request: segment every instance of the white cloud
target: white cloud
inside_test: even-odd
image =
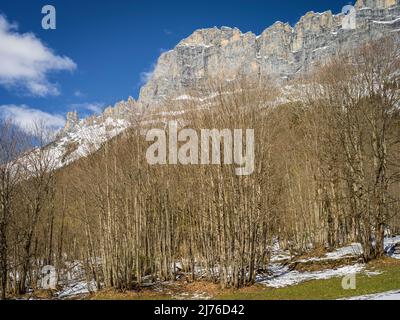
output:
[[[65,117],[60,114],[53,114],[42,111],[38,109],[31,108],[26,105],[9,105],[0,105],[0,117],[6,119],[11,119],[13,123],[26,133],[32,133],[36,125],[44,125],[49,129],[53,130],[57,130],[61,128],[65,125]]]
[[[75,90],[73,94],[74,94],[75,97],[83,97],[86,95],[79,90]]]
[[[85,103],[71,104],[69,107],[69,109],[80,110],[85,110],[98,114],[102,113],[103,109],[104,109],[104,105],[103,103],[95,102],[93,103]]]
[[[153,71],[149,71],[145,72],[141,72],[140,76],[141,80],[141,81],[143,84],[148,82],[152,76],[153,75]]]
[[[19,33],[17,30],[17,25],[9,23],[4,16],[0,15],[0,84],[8,89],[13,88],[21,89],[33,95],[38,96],[58,95],[59,91],[56,84],[52,83],[47,79],[50,72],[63,70],[72,71],[76,69],[76,64],[69,58],[65,56],[58,56],[49,48],[45,45],[33,33]]]
[[[142,85],[147,83],[151,78],[152,77],[155,70],[155,64],[153,64],[150,69],[149,71],[145,71],[140,73],[140,84]]]
[[[163,29],[164,34],[168,36],[172,35],[173,33],[171,30],[167,29]]]

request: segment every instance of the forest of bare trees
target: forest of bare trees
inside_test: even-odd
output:
[[[255,129],[255,172],[248,176],[235,175],[235,165],[148,165],[145,155],[149,145],[142,132],[150,127],[136,118],[131,128],[118,137],[107,142],[95,153],[55,172],[52,168],[52,160],[45,147],[26,152],[29,145],[44,146],[44,130],[36,130],[34,139],[28,139],[19,133],[8,120],[0,123],[0,250],[1,298],[23,294],[30,288],[36,288],[42,266],[51,265],[62,271],[69,261],[82,261],[88,278],[94,279],[99,287],[126,290],[139,288],[145,280],[174,280],[183,275],[187,281],[204,280],[218,283],[223,287],[241,287],[254,284],[257,273],[268,268],[273,242],[279,241],[280,245],[294,254],[300,254],[316,248],[332,249],[351,242],[361,242],[363,249],[363,258],[366,262],[384,255],[383,239],[386,234],[400,234],[400,53],[398,41],[389,38],[363,46],[350,54],[344,52],[283,89],[269,81],[240,81],[225,85],[216,82],[210,85],[210,90],[218,94],[212,106],[195,111],[196,101],[188,102],[185,108],[190,110],[179,117],[180,128]],[[161,121],[151,126],[165,127]],[[279,102],[285,92],[285,102]]]

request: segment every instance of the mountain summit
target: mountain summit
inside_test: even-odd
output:
[[[341,50],[355,48],[364,42],[400,31],[400,0],[358,0],[349,16],[342,13],[333,15],[330,10],[323,13],[307,12],[293,28],[287,23],[277,22],[265,30],[258,36],[251,32],[243,33],[238,28],[218,27],[197,30],[187,38],[183,40],[172,50],[162,54],[148,83],[141,89],[139,102],[142,107],[155,107],[167,99],[174,98],[184,95],[190,90],[195,89],[201,93],[207,86],[209,78],[215,78],[227,81],[235,79],[239,75],[243,75],[261,78],[267,77],[282,81],[293,78],[297,74],[307,71],[316,62],[325,60]],[[349,23],[349,19],[354,19],[353,24]]]

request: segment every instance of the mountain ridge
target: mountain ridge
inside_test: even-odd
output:
[[[148,82],[142,87],[137,102],[131,97],[105,109],[103,113],[79,120],[77,113],[68,113],[66,124],[50,147],[57,159],[57,168],[69,163],[98,149],[101,144],[119,134],[129,127],[132,119],[143,113],[157,113],[158,107],[170,99],[178,103],[192,98],[189,93],[197,92],[200,97],[211,96],[207,89],[209,79],[219,78],[223,81],[232,81],[239,75],[262,77],[270,77],[283,84],[298,74],[309,70],[316,62],[323,61],[334,55],[341,49],[354,49],[362,43],[400,31],[400,0],[358,0],[354,6],[355,28],[349,22],[351,15],[346,16],[342,13],[336,15],[329,11],[318,13],[309,10],[293,27],[288,23],[277,21],[258,35],[251,32],[242,33],[238,28],[222,27],[198,29],[177,44],[175,48],[160,55],[154,71]]]
[[[175,48],[162,54],[159,58],[153,73],[148,82],[141,88],[138,102],[141,107],[146,108],[156,107],[171,98],[186,94],[188,90],[195,88],[201,93],[206,91],[208,78],[219,78],[223,80],[231,80],[240,74],[256,76],[260,78],[268,76],[278,80],[288,80],[300,72],[308,71],[313,64],[318,61],[323,61],[333,55],[340,49],[349,49],[367,41],[379,38],[391,32],[400,30],[400,11],[399,0],[358,0],[355,6],[354,16],[355,22],[354,27],[350,22],[350,17],[342,13],[334,14],[329,10],[319,14],[311,11],[302,16],[293,27],[288,23],[278,21],[268,27],[258,36],[251,32],[242,33],[238,28],[222,27],[207,28],[195,30],[191,35],[179,42]]]

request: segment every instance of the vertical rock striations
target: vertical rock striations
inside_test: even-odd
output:
[[[355,48],[363,42],[391,34],[400,30],[400,0],[358,0],[355,6],[355,28],[350,28],[344,23],[345,15],[341,14],[334,15],[329,11],[322,13],[310,12],[303,16],[293,28],[287,23],[277,22],[265,30],[261,35],[257,36],[251,32],[243,33],[238,29],[229,27],[202,29],[198,30],[178,44],[173,50],[163,53],[160,57],[153,74],[148,83],[140,90],[139,105],[144,108],[155,107],[167,99],[173,99],[195,89],[200,95],[206,90],[209,79],[218,78],[228,81],[234,79],[240,75],[255,77],[271,77],[283,81],[294,77],[297,73],[307,71],[315,62],[324,60],[333,55],[340,49]]]

